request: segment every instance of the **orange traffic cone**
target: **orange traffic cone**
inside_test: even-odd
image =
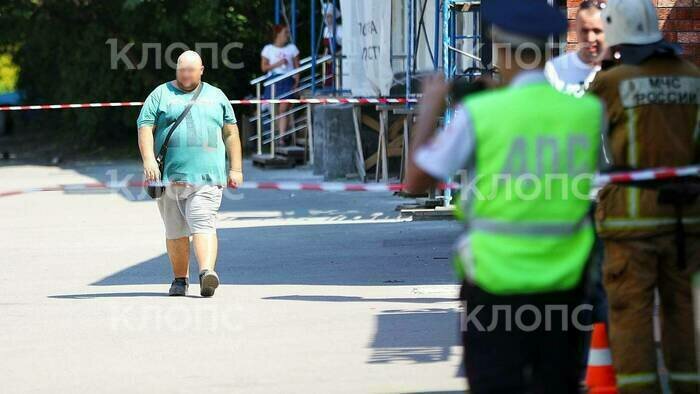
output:
[[[609,346],[606,327],[605,323],[595,323],[591,338],[591,342],[587,372],[586,377],[586,384],[589,390],[589,394],[616,394],[617,392],[614,368],[612,364],[612,358]]]

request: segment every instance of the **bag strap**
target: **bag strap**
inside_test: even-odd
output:
[[[177,127],[178,127],[190,111],[192,107],[198,98],[200,94],[203,89],[203,82],[200,81],[200,83],[195,92],[192,98],[178,118],[176,120],[169,131],[164,141],[156,160],[158,163],[162,163],[164,159],[167,152],[169,141]]]

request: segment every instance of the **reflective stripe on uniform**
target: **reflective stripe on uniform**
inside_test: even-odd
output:
[[[635,187],[628,187],[627,190],[628,214],[630,218],[639,218],[639,211],[640,189]]]
[[[557,235],[557,236],[574,234],[587,225],[591,223],[589,216],[587,214],[584,218],[574,223],[540,223],[530,222],[524,223],[508,222],[484,219],[474,219],[469,221],[468,226],[470,230],[477,231],[481,231],[493,234],[510,235],[531,235],[538,236]]]
[[[474,278],[475,272],[474,258],[472,253],[470,240],[468,233],[459,238],[455,246],[458,258],[458,262],[461,266],[463,275],[467,278]]]
[[[629,108],[626,110],[628,118],[628,144],[627,161],[632,168],[636,168],[638,164],[637,161],[638,153],[637,149],[636,122],[636,114],[634,108]]]
[[[628,118],[628,146],[627,159],[629,164],[632,168],[636,168],[638,164],[637,136],[636,129],[636,114],[634,108],[629,108],[626,110]],[[640,190],[637,188],[628,188],[627,193],[628,212],[629,217],[635,218],[639,216],[639,206]]]
[[[622,386],[637,385],[644,385],[653,384],[657,381],[657,377],[655,373],[639,373],[635,374],[616,374],[617,384],[620,388]]]
[[[631,219],[624,218],[616,219],[611,219],[607,218],[599,224],[602,229],[612,229],[616,230],[623,229],[630,229],[647,228],[665,225],[675,225],[677,219],[673,218],[657,218],[641,219],[643,218]],[[700,217],[693,217],[689,218],[683,218],[683,224],[687,225],[700,224]]]
[[[700,374],[695,373],[679,372],[670,372],[669,375],[670,380],[678,382],[685,382],[700,383]]]

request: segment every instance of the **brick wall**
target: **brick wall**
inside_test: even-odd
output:
[[[685,56],[700,66],[700,0],[644,0],[647,1],[652,1],[658,10],[660,27],[665,37],[668,41],[680,44],[682,46]],[[576,12],[581,0],[567,0],[568,15],[570,27],[572,27],[575,19]],[[576,36],[571,28],[567,38],[567,50],[574,50],[576,47]]]

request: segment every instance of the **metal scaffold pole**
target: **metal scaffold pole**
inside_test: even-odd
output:
[[[415,0],[406,0],[405,18],[406,22],[406,52],[405,75],[405,97],[409,98],[411,94],[412,71],[414,45],[413,47],[414,39],[414,29],[415,31],[413,12],[414,14]]]
[[[443,54],[443,68],[446,80],[450,80],[453,75],[452,55],[450,49],[452,46],[454,32],[451,28],[452,24],[451,11],[451,0],[443,0],[442,16],[443,38],[442,52]],[[452,114],[450,107],[451,103],[448,102],[448,106],[444,118],[444,126],[447,126],[451,120]],[[449,206],[452,198],[451,194],[451,190],[447,189],[444,192],[444,206]],[[451,182],[452,178],[450,177],[446,182]]]
[[[297,39],[297,7],[296,0],[291,0],[290,8],[291,6],[290,15],[290,30],[292,38],[291,38],[293,43],[296,43]]]
[[[275,24],[279,24],[281,19],[281,14],[280,10],[281,6],[281,0],[275,0],[275,5],[274,3],[275,8],[274,13],[274,18]]]
[[[316,72],[317,60],[316,35],[316,0],[310,0],[310,35],[311,57],[312,57],[311,64],[311,91],[313,97],[316,93]]]

